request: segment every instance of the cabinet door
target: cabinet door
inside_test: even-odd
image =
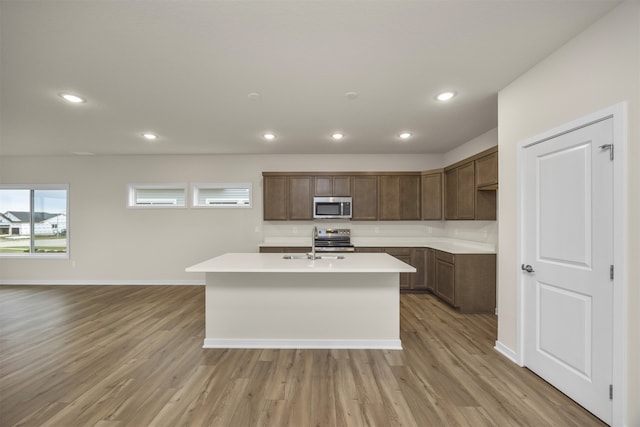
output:
[[[380,177],[380,188],[379,211],[381,220],[416,220],[420,219],[420,177],[416,175],[384,175]]]
[[[436,275],[435,292],[438,296],[451,305],[455,306],[455,269],[454,265],[440,259],[436,258],[435,262],[436,266]]]
[[[287,176],[265,176],[263,179],[263,216],[264,220],[287,220]]]
[[[412,248],[405,248],[394,247],[390,248],[385,248],[385,252],[393,256],[401,261],[413,266],[411,252],[412,254]],[[415,273],[399,273],[400,290],[408,290],[413,288],[414,278]]]
[[[321,196],[347,197],[351,195],[351,176],[314,176],[314,196]]]
[[[419,220],[421,216],[420,207],[421,194],[420,189],[420,184],[421,178],[417,175],[413,175],[409,176],[400,176],[400,185],[399,189],[400,195],[400,206],[399,208],[401,220]]]
[[[442,220],[442,202],[443,198],[442,185],[442,172],[423,175],[422,178],[422,192],[421,203],[422,211],[421,220]]]
[[[444,210],[446,220],[458,219],[458,169],[454,168],[445,172],[444,175],[445,185]]]
[[[289,204],[288,216],[290,220],[312,220],[312,178],[308,176],[289,176],[289,189],[288,206]]]
[[[475,185],[475,170],[473,161],[458,167],[457,188],[458,193],[457,198],[457,219],[475,219],[475,194],[476,190]]]
[[[426,275],[426,255],[427,249],[423,248],[413,248],[411,255],[411,265],[415,267],[417,271],[416,272],[413,277],[413,289],[418,290],[427,290]]]
[[[425,255],[425,270],[426,288],[434,293],[435,291],[436,273],[435,268],[436,254],[434,249],[428,248]]]
[[[378,176],[352,176],[352,190],[351,194],[352,198],[352,220],[378,220]]]
[[[351,181],[350,176],[333,176],[333,196],[340,197],[344,197],[351,196]]]
[[[314,179],[314,196],[333,196],[333,177],[329,176],[315,176]]]
[[[400,213],[399,209],[400,203],[400,194],[399,190],[400,184],[400,176],[380,176],[379,216],[380,220],[395,220],[400,219]]]
[[[481,187],[494,186],[498,184],[498,153],[496,152],[475,160],[476,187]]]

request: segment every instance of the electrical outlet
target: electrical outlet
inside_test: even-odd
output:
[[[376,226],[374,229],[374,231],[377,235],[379,232],[379,227]]]
[[[295,225],[293,228],[293,233],[296,234],[298,233],[298,229]]]
[[[428,234],[432,234],[433,232],[433,228],[430,226],[427,227],[427,232]]]

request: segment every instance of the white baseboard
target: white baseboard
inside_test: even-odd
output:
[[[495,344],[494,349],[510,360],[514,363],[519,365],[521,366],[522,365],[518,362],[518,358],[516,353],[508,347],[503,344],[499,341],[496,341]]]
[[[120,286],[139,285],[143,286],[158,285],[205,285],[205,280],[0,280],[0,285],[90,285],[113,285]]]
[[[401,340],[330,340],[320,339],[316,340],[296,339],[292,340],[260,339],[249,340],[233,339],[223,339],[205,338],[203,348],[226,348],[249,349],[377,349],[402,350]]]

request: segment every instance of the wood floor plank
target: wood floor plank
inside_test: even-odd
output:
[[[128,427],[153,426],[345,426],[516,426],[591,427],[605,424],[531,372],[510,362],[493,349],[496,337],[496,316],[460,314],[429,294],[402,294],[400,299],[402,351],[372,350],[279,350],[203,349],[204,329],[204,286],[0,286],[0,426]]]

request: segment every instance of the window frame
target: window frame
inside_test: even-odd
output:
[[[252,183],[248,182],[222,183],[217,182],[213,183],[191,183],[191,207],[195,208],[214,209],[251,209],[253,206],[253,194]],[[200,190],[215,189],[225,189],[227,188],[232,189],[245,188],[249,191],[248,200],[249,204],[243,205],[221,204],[202,204],[199,202]]]
[[[14,253],[8,252],[0,252],[0,258],[58,259],[70,259],[70,251],[71,253],[70,240],[71,218],[69,210],[70,204],[70,188],[69,184],[0,184],[0,190],[30,190],[29,198],[30,220],[29,252],[18,252]],[[34,191],[45,191],[47,190],[61,190],[66,192],[65,208],[66,226],[65,236],[66,246],[66,250],[64,253],[56,252],[49,253],[43,252],[33,252],[36,246],[35,225],[33,221],[35,207],[34,204]]]
[[[188,185],[185,183],[166,183],[161,184],[127,184],[127,197],[126,204],[128,209],[183,209],[187,208],[187,203],[188,196],[187,191]],[[182,194],[183,204],[136,204],[137,190],[164,190],[162,189],[171,190],[182,190]]]

